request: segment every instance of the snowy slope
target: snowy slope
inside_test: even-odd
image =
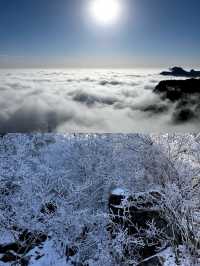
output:
[[[109,235],[106,229],[109,219],[107,209],[109,195],[113,190],[117,195],[125,192],[129,193],[144,192],[150,189],[161,189],[163,182],[175,181],[176,177],[183,177],[183,181],[188,178],[188,184],[199,183],[199,143],[196,135],[174,135],[151,136],[137,134],[123,135],[119,134],[113,135],[95,135],[69,134],[65,135],[55,134],[32,134],[28,135],[14,134],[9,134],[0,139],[0,215],[1,233],[0,244],[13,239],[6,239],[8,234],[13,237],[8,230],[17,225],[20,228],[42,232],[51,237],[42,244],[42,250],[36,247],[27,254],[31,266],[48,265],[70,265],[70,259],[66,262],[65,251],[67,246],[76,246],[78,251],[73,258],[74,261],[86,261],[89,266],[98,265],[116,265],[110,253],[110,244]],[[49,204],[56,207],[53,211],[42,211]],[[192,195],[193,203],[197,202],[198,198]],[[34,259],[38,254],[42,257],[38,260]],[[187,192],[188,198],[186,199],[189,205],[189,193]],[[87,237],[84,236],[87,231]]]

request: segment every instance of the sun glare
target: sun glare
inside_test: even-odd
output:
[[[108,25],[116,23],[120,16],[121,11],[121,7],[119,1],[120,0],[91,0],[90,7],[90,11],[91,15],[96,21],[97,22],[102,25]]]

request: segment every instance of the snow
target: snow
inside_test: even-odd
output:
[[[0,227],[0,244],[4,245],[12,242],[15,241],[14,235],[10,232],[12,231],[7,230],[3,230],[3,232]]]
[[[117,188],[113,190],[112,190],[111,194],[116,195],[122,196],[126,196],[130,194],[129,193],[128,190],[126,190],[122,188]]]
[[[31,259],[29,263],[30,266],[47,266],[51,265],[62,266],[66,266],[66,258],[63,257],[63,258],[59,256],[58,252],[56,251],[54,242],[51,240],[47,240],[49,241],[46,241],[41,249],[37,247],[30,251],[27,255],[27,256],[31,256]],[[41,256],[41,258],[37,260],[37,256]]]
[[[11,266],[10,263],[4,263],[0,261],[0,266]]]

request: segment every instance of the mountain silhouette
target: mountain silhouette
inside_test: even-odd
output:
[[[176,67],[170,68],[170,71],[164,71],[160,73],[161,75],[168,76],[184,77],[192,77],[190,78],[200,77],[200,71],[196,71],[193,69],[189,71],[184,70],[182,67],[178,67],[174,66]]]

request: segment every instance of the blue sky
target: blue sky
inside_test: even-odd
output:
[[[121,0],[123,8],[122,16],[116,25],[105,27],[96,24],[87,11],[90,0],[0,0],[0,67],[24,67],[44,67],[74,66],[89,67],[131,67],[138,66],[153,67],[177,65],[192,66],[196,67],[200,66],[200,15],[199,17],[200,4],[200,0]]]

